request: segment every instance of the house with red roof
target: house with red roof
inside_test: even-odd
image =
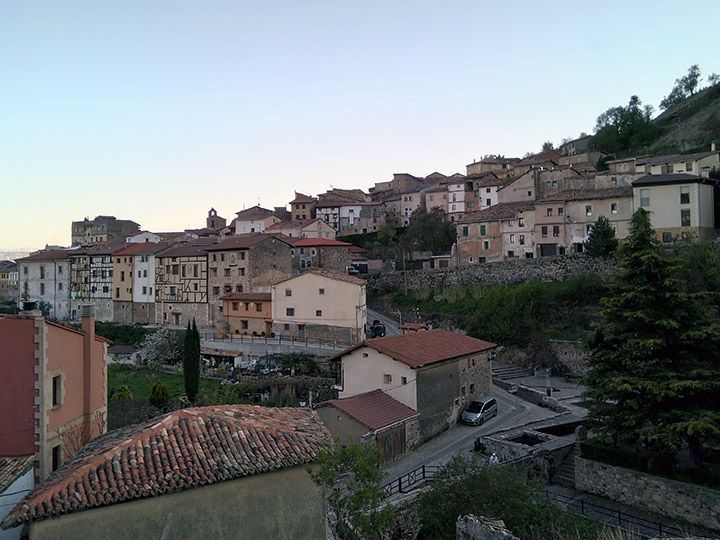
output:
[[[268,227],[283,220],[276,215],[274,210],[266,209],[257,205],[236,213],[238,215],[231,224],[231,228],[234,223],[234,234],[238,234],[261,233]]]
[[[339,399],[344,399],[379,389],[399,402],[416,411],[419,415],[420,439],[424,441],[453,426],[465,405],[474,397],[488,394],[491,384],[491,368],[490,363],[496,344],[444,330],[432,330],[363,341],[340,353],[331,359],[339,364],[338,376]]]
[[[322,268],[346,274],[353,259],[354,254],[350,250],[353,246],[349,243],[327,238],[303,238],[293,242],[291,251],[293,271],[303,271],[309,268]]]
[[[135,425],[110,432],[90,444],[14,507],[1,523],[3,528],[27,525],[30,538],[76,539],[81,538],[143,539],[150,538],[194,539],[198,538],[243,539],[298,538],[324,540],[327,534],[324,496],[305,469],[316,460],[321,449],[332,444],[332,437],[312,410],[297,408],[270,408],[248,405],[227,405],[181,409]]]
[[[379,389],[341,399],[335,399],[320,403],[316,406],[316,411],[337,442],[342,445],[372,441],[376,443],[386,464],[397,459],[413,449],[419,444],[419,414],[413,409],[405,405]]]

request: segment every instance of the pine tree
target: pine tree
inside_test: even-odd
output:
[[[720,440],[720,366],[718,351],[720,332],[717,325],[677,277],[673,261],[664,254],[651,226],[648,213],[641,208],[633,215],[630,235],[618,251],[621,268],[611,284],[609,293],[601,303],[602,322],[590,338],[590,371],[586,379],[591,418],[597,423],[599,431],[615,442],[636,442],[641,438],[652,443],[669,454],[687,444],[697,466],[701,463],[703,447]]]
[[[594,257],[608,257],[614,253],[618,246],[618,241],[615,235],[615,231],[606,216],[600,216],[591,230],[588,239],[585,243],[585,251],[590,255]]]

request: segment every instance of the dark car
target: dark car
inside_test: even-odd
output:
[[[386,328],[379,320],[375,320],[370,327],[370,334],[372,338],[385,337],[386,333]]]

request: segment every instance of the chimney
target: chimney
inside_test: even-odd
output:
[[[716,142],[712,142],[710,151],[712,152],[716,152],[716,147],[717,149]]]
[[[84,440],[87,441],[92,437],[92,427],[91,423],[92,409],[92,368],[93,348],[95,340],[95,324],[94,305],[83,305],[81,309],[81,318],[82,330],[84,334],[83,341],[83,388]]]

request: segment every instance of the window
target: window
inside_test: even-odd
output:
[[[691,172],[693,167],[691,166],[693,165],[692,162],[686,162],[685,164],[685,168],[686,172]]]
[[[530,190],[527,192],[528,196],[528,197],[532,197],[532,191]]]
[[[390,374],[384,374],[383,376],[383,380],[384,384],[391,384],[392,382],[392,375]]]
[[[323,288],[319,288],[319,295],[324,295],[325,293],[325,289]]]
[[[546,238],[548,235],[548,227],[546,226],[542,226],[541,229],[541,234],[543,238]]]
[[[294,308],[286,308],[286,316],[293,317],[295,313]]]
[[[476,384],[472,383],[470,385],[470,395],[474,395],[475,391],[475,385]]]
[[[663,232],[662,235],[662,242],[665,243],[671,243],[672,241],[672,233],[667,232]]]
[[[116,298],[119,298],[120,294],[120,288],[116,288],[116,292],[115,294]]]
[[[121,283],[123,281],[125,281],[125,272],[123,271],[121,271],[120,279]]]
[[[56,471],[60,467],[61,463],[62,456],[61,447],[60,445],[55,445],[52,449],[51,461],[52,471]]]
[[[46,284],[42,283],[40,285],[40,294],[43,295],[45,294],[45,285]]]
[[[24,275],[27,275],[28,273],[28,268],[29,267],[25,266],[24,265],[23,270]]]
[[[488,250],[489,248],[489,241],[485,240],[484,242],[483,240],[483,250]]]
[[[491,200],[492,199],[488,198],[486,200],[486,206],[491,206],[492,202],[491,204]]]
[[[245,269],[244,267],[242,268],[238,268],[238,273],[241,277],[245,276]]]
[[[145,295],[147,294],[147,288],[148,287],[144,286],[142,288],[142,294]]]
[[[292,296],[292,290],[290,289],[285,289],[285,296],[288,297]]]
[[[240,293],[243,292],[243,285],[236,285],[235,289],[235,293],[236,292]]]
[[[170,286],[169,295],[170,296],[176,296],[176,287],[174,286]]]
[[[593,226],[592,224],[587,224],[586,227],[586,235],[589,236],[592,230]]]
[[[403,385],[407,385],[407,377],[403,376],[401,378],[401,384]]]
[[[514,234],[510,234],[509,238],[509,242],[512,244],[516,243],[515,242],[515,236]]]
[[[650,205],[650,194],[648,189],[641,189],[640,192],[640,206],[643,207],[649,207]]]
[[[521,216],[518,220],[518,223],[519,227],[524,227],[525,225],[525,219],[522,217]]]
[[[45,270],[44,266],[40,266],[40,278],[43,279],[45,278]]]
[[[468,226],[463,226],[462,230],[463,236],[468,236]]]
[[[521,235],[523,234],[519,235],[519,243],[520,245],[524,245],[525,243],[525,235]]]
[[[152,287],[149,287],[149,289],[148,293],[151,295],[153,294],[153,290]]]
[[[369,357],[368,353],[362,353],[363,358],[367,358]]]
[[[213,289],[213,294],[215,295],[219,295],[220,293],[220,287],[218,286],[214,286]]]
[[[257,302],[256,304],[255,302],[255,308],[256,312],[261,312],[263,307],[263,305],[261,302]]]
[[[241,329],[243,330],[247,330],[248,328],[248,321],[246,320],[241,320]]]
[[[232,302],[232,309],[233,311],[237,311],[239,308],[239,302]]]
[[[546,213],[547,216],[553,216],[553,209],[551,208],[547,208]]]
[[[466,388],[467,387],[463,386],[461,388],[461,396],[465,396],[466,394]]]
[[[586,205],[585,208],[585,212],[588,217],[592,216],[592,205]]]
[[[52,407],[59,407],[62,403],[62,382],[61,375],[57,375],[52,378]]]
[[[690,202],[690,197],[689,188],[687,187],[681,187],[680,190],[680,203],[683,204],[689,204]]]
[[[514,258],[515,254],[514,255],[514,251],[508,251],[507,256],[509,258]]]
[[[682,209],[681,212],[681,226],[683,227],[687,227],[691,226],[691,216],[690,209]]]
[[[560,235],[560,227],[556,225],[554,225],[553,228],[553,237],[559,237]]]
[[[322,317],[322,310],[316,310],[316,317]]]
[[[147,270],[145,270],[147,269],[143,270],[143,277],[146,278],[147,278]]]
[[[136,277],[140,278],[142,277],[141,270],[138,270],[138,276]]]
[[[172,265],[172,274],[174,275],[178,275],[179,273],[179,265],[175,264],[176,265]]]
[[[610,208],[611,214],[617,214],[618,212],[618,204],[617,202],[613,202],[610,204]]]
[[[557,215],[560,216],[564,215],[564,209],[563,207],[559,207],[558,210]]]
[[[224,254],[225,253],[221,253],[220,256],[220,260],[224,262],[225,259]]]
[[[58,284],[58,290],[63,290],[63,283],[61,282],[59,283]]]
[[[215,262],[217,261],[217,257],[215,253],[213,253],[212,256],[212,261]]]
[[[486,225],[482,225],[481,223],[480,228],[480,236],[485,236],[486,234]]]
[[[60,265],[56,268],[58,268],[58,273],[61,274],[63,273],[63,267],[64,266]]]
[[[224,269],[224,277],[230,277],[230,270],[231,269],[228,268]]]

